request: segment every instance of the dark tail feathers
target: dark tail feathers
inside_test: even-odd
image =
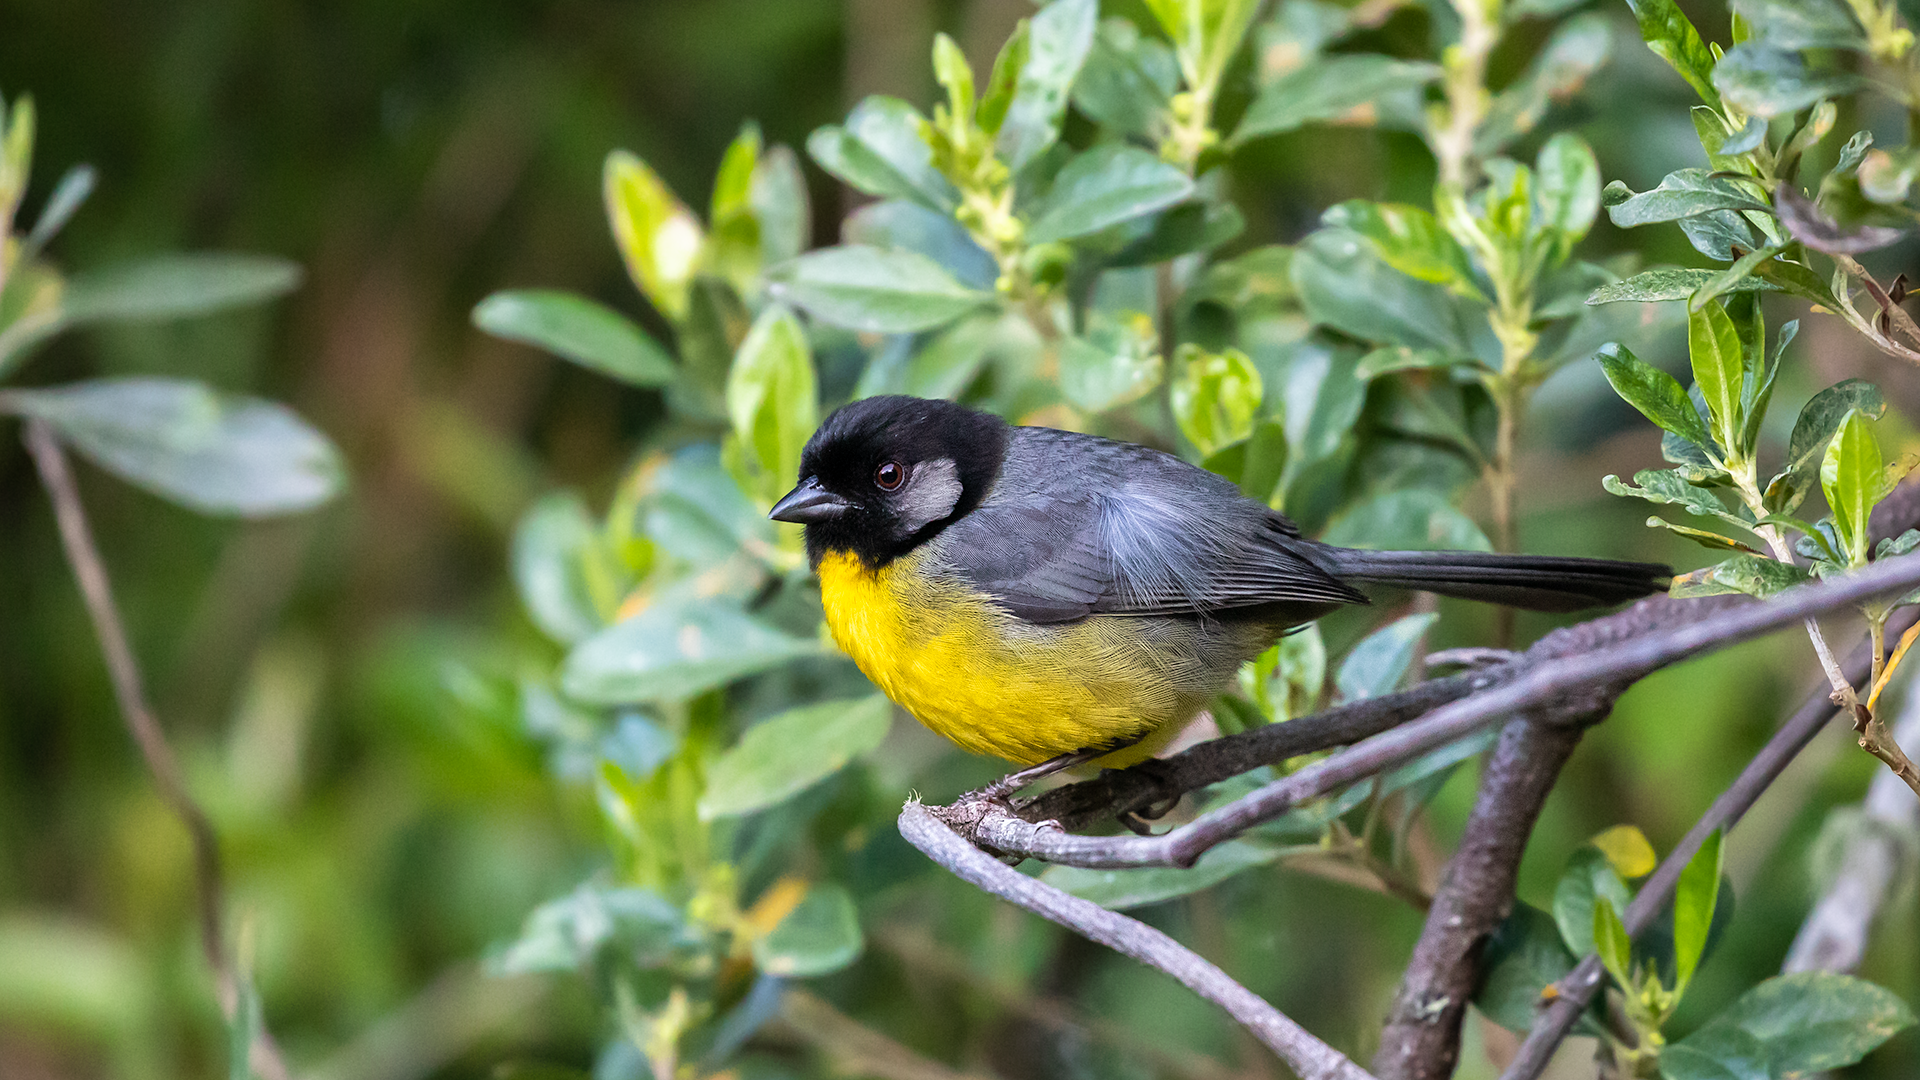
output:
[[[1378,551],[1320,546],[1326,568],[1348,582],[1379,584],[1544,612],[1567,612],[1625,602],[1666,590],[1672,568],[1658,564],[1584,558],[1453,551]]]

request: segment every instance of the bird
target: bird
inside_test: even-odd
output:
[[[1356,585],[1383,585],[1555,613],[1615,604],[1665,590],[1670,567],[1650,563],[1467,551],[1376,551],[1328,545],[1306,538],[1293,522],[1220,476],[1156,449],[1071,431],[1025,426],[950,401],[890,395],[859,399],[830,413],[801,450],[798,484],[772,507],[769,518],[803,525],[807,557],[818,578],[826,624],[835,642],[883,692],[926,726],[966,750],[1040,770],[1089,761],[1115,767],[1148,757],[1201,712],[1241,667],[1284,634],[1343,606],[1370,603]]]

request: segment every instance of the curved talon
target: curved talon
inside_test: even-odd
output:
[[[1136,812],[1128,811],[1116,815],[1116,820],[1138,836],[1151,837],[1156,835],[1148,822],[1140,817]]]

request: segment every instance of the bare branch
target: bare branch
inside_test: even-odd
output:
[[[1681,872],[1715,829],[1730,829],[1800,752],[1839,711],[1824,684],[1808,697],[1796,713],[1783,725],[1653,872],[1621,916],[1630,935],[1642,933],[1672,900]],[[1536,1018],[1531,1031],[1500,1080],[1535,1080],[1603,982],[1603,972],[1597,956],[1589,955],[1556,985],[1552,1001]],[[1844,662],[1843,669],[1854,682],[1866,677],[1872,665],[1871,647],[1864,645]],[[1909,607],[1895,613],[1888,623],[1903,628],[1920,616],[1920,610]]]
[[[908,801],[899,818],[900,833],[933,860],[973,885],[1170,975],[1228,1013],[1277,1054],[1303,1080],[1373,1080],[1370,1074],[1228,976],[1225,972],[1161,932],[1128,917],[1073,896],[1004,865],[952,831],[919,801]]]
[[[218,840],[209,819],[188,790],[179,765],[146,698],[140,673],[113,598],[105,567],[94,542],[66,456],[52,430],[41,420],[26,418],[22,436],[52,502],[65,553],[77,579],[99,643],[122,716],[164,800],[190,833],[197,885],[197,912],[202,950],[213,973],[222,1010],[231,1024],[240,1001],[240,980],[226,944],[224,917],[225,899]],[[287,1080],[291,1076],[272,1037],[263,1032],[253,1045],[252,1064],[271,1080]]]

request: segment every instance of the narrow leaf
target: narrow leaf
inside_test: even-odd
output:
[[[541,348],[588,368],[635,386],[654,387],[672,382],[677,371],[666,351],[643,330],[620,313],[583,297],[559,291],[526,290],[495,292],[475,307],[471,316],[475,326],[496,336]]]
[[[1597,354],[1609,383],[1622,398],[1661,428],[1703,448],[1711,448],[1714,441],[1686,393],[1672,376],[1639,360],[1625,345],[1609,344]]]
[[[857,330],[886,333],[916,332],[943,325],[993,300],[993,294],[965,287],[940,266],[920,254],[898,250],[886,251],[858,245],[845,245],[812,251],[768,274],[774,292],[820,319]]]

